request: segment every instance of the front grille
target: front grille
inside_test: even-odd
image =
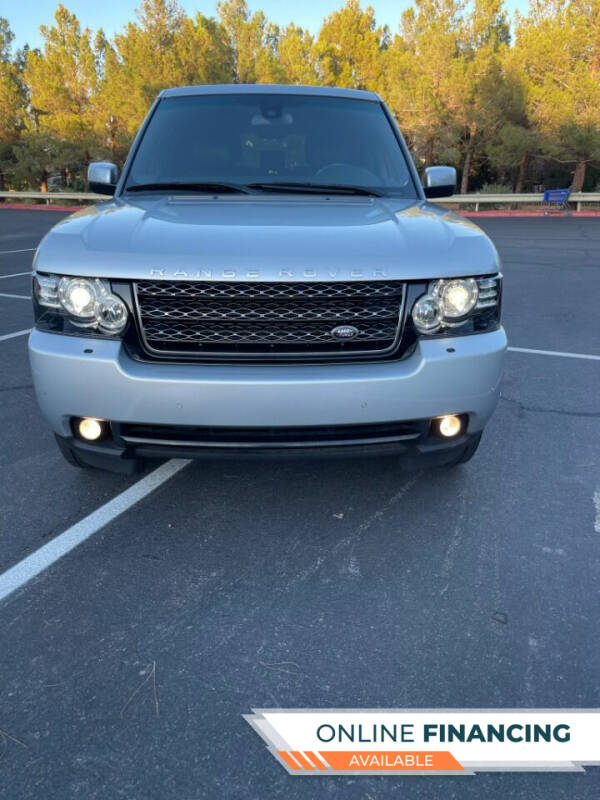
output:
[[[143,347],[151,354],[176,355],[215,358],[223,357],[278,358],[316,356],[337,356],[342,358],[363,353],[375,356],[392,352],[399,342],[404,296],[404,283],[396,281],[318,282],[306,283],[236,283],[218,282],[140,281],[135,284],[138,323]],[[337,339],[333,333],[335,327],[351,324],[358,332],[350,339]]]
[[[201,426],[176,426],[124,423],[113,423],[113,433],[126,444],[137,447],[146,445],[206,448],[260,449],[277,448],[291,448],[389,443],[405,440],[413,440],[424,434],[428,427],[428,420],[413,420],[409,421],[349,425],[282,427],[223,427]]]

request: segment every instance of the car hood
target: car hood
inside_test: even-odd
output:
[[[111,278],[213,279],[218,280],[341,280],[377,278],[416,279],[492,273],[499,269],[498,254],[488,237],[473,223],[436,205],[420,201],[388,198],[292,195],[186,196],[146,196],[126,201],[120,198],[85,209],[61,221],[42,239],[33,264],[38,271]]]

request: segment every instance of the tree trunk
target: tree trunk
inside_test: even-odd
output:
[[[429,137],[426,142],[424,157],[425,159],[425,167],[433,166],[434,156],[434,141],[433,137]]]
[[[460,193],[465,194],[468,192],[469,176],[471,165],[473,149],[473,145],[472,140],[469,140],[466,151],[461,180]]]
[[[529,158],[529,154],[525,153],[522,158],[519,165],[519,170],[516,184],[515,189],[515,193],[522,193],[528,165]]]
[[[584,160],[577,162],[573,178],[571,189],[572,192],[580,192],[583,190],[583,186],[585,179],[587,162]]]
[[[116,163],[117,137],[117,122],[115,117],[112,114],[109,119],[109,148],[111,155],[112,160]]]

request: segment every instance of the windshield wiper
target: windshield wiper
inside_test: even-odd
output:
[[[249,194],[250,192],[246,187],[236,184],[217,182],[155,182],[129,185],[124,190],[128,192],[143,191],[166,191],[170,190],[181,191],[190,191],[202,193],[242,193]]]
[[[240,193],[251,194],[253,190],[279,192],[291,192],[321,194],[338,194],[376,196],[383,196],[380,191],[361,186],[341,184],[324,184],[308,182],[259,182],[246,185],[232,183],[214,182],[155,182],[129,185],[125,188],[125,192],[160,191],[187,191],[203,193]]]
[[[292,192],[307,193],[363,195],[380,197],[384,195],[376,190],[367,187],[343,184],[324,184],[308,182],[262,182],[248,184],[248,188],[269,191]]]

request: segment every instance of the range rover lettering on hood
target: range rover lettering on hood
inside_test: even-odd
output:
[[[153,278],[178,279],[239,279],[243,278],[256,279],[261,279],[261,271],[257,269],[247,270],[235,270],[231,269],[219,270],[204,269],[194,270],[170,270],[159,268],[152,268],[149,276]],[[334,279],[340,277],[344,277],[348,279],[373,278],[385,278],[389,277],[388,271],[383,269],[366,270],[356,269],[345,271],[335,269],[318,271],[314,269],[292,270],[285,269],[277,271],[277,277],[281,278],[314,279]],[[272,272],[268,277],[272,279]]]

